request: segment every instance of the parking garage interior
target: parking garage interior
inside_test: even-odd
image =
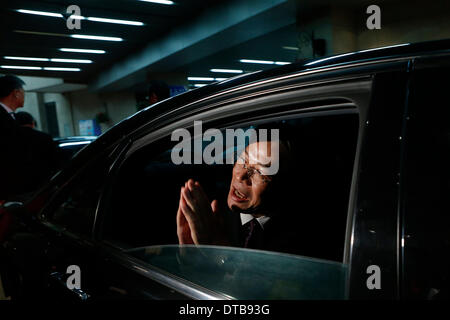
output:
[[[214,1],[180,0],[164,4],[145,1],[2,1],[0,16],[1,21],[0,40],[0,74],[16,74],[25,81],[26,101],[23,110],[31,113],[36,120],[39,129],[56,137],[101,134],[117,123],[149,105],[147,86],[152,81],[162,81],[168,84],[173,95],[215,82],[285,64],[355,51],[414,42],[442,39],[450,37],[449,3],[445,1],[433,1],[425,6],[420,2],[394,1],[379,1],[382,12],[381,29],[367,29],[366,22],[369,16],[366,11],[370,4],[363,1],[302,1],[298,0]],[[78,5],[81,19],[70,20],[69,5]]]
[[[39,0],[7,0],[0,3],[0,76],[15,75],[23,81],[25,93],[24,104],[20,110],[30,113],[36,122],[36,129],[49,135],[61,145],[86,145],[126,119],[143,110],[151,110],[153,103],[150,88],[156,83],[167,86],[170,98],[209,85],[291,64],[306,64],[379,48],[393,48],[412,43],[450,39],[450,1],[440,0],[427,3],[401,0],[379,0],[375,7],[379,10],[376,23],[371,18],[375,11],[372,1],[346,0],[341,1],[321,0],[314,1],[294,0],[116,0]],[[348,203],[355,155],[359,150],[357,138],[360,118],[353,112],[341,115],[339,123],[324,117],[318,119],[288,119],[283,122],[284,127],[296,120],[295,134],[308,127],[312,130],[303,135],[311,141],[296,150],[303,163],[290,179],[305,180],[302,191],[305,198],[303,211],[314,210],[330,212],[339,207],[342,216],[337,216],[324,232],[333,235],[333,246],[329,246],[329,240],[309,229],[311,224],[320,225],[322,216],[312,218],[303,230],[305,242],[315,239],[307,254],[312,257],[340,263],[345,252],[344,245]],[[199,180],[214,176],[223,179],[216,185],[207,185],[207,189],[227,194],[231,167],[199,169],[195,166],[177,167],[169,161],[170,148],[162,149],[157,155],[153,146],[141,152],[146,158],[128,159],[109,194],[112,200],[108,208],[113,214],[101,227],[107,240],[129,250],[144,246],[149,242],[155,245],[177,244],[177,233],[168,234],[164,231],[175,225],[172,215],[160,219],[162,225],[154,225],[152,233],[148,232],[153,217],[141,215],[148,207],[147,194],[156,194],[165,203],[153,209],[162,211],[168,207],[175,213],[178,207],[179,186],[200,169]],[[93,221],[77,221],[80,233],[91,234],[97,207],[107,174],[102,161],[99,166],[89,167],[70,183],[79,186],[78,210]],[[73,221],[65,221],[66,209],[78,199],[71,193],[71,199],[56,209],[55,220],[70,225]],[[137,215],[125,223],[121,214],[128,210]],[[99,184],[85,187],[84,182],[97,175]],[[322,201],[322,192],[329,194],[333,202]],[[0,277],[0,300],[9,299],[3,292]],[[146,184],[157,176],[160,185]],[[321,166],[321,174],[308,168]],[[92,199],[85,196],[92,187]],[[67,196],[65,189],[58,197]],[[305,149],[310,158],[304,157]],[[101,154],[102,160],[108,156]]]

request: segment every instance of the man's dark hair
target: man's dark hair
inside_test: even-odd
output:
[[[150,82],[148,89],[148,92],[149,98],[153,92],[158,98],[158,101],[160,101],[170,97],[170,89],[168,85],[164,82],[162,81],[157,81],[155,80]]]
[[[35,120],[32,115],[27,112],[23,111],[21,111],[15,113],[15,118],[17,123],[22,126],[25,125],[29,125],[36,124]]]
[[[18,77],[13,75],[7,75],[0,77],[0,98],[3,98],[8,96],[13,90],[18,89],[22,89],[25,84],[25,82]]]

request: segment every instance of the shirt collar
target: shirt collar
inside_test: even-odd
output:
[[[242,225],[243,225],[254,219],[254,218],[251,214],[240,213],[240,216]],[[262,228],[264,229],[264,224],[271,219],[267,216],[260,216],[262,217],[255,218],[257,220]]]
[[[4,104],[0,102],[0,105],[9,113],[13,113],[14,111]]]

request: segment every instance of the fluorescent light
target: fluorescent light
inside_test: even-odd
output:
[[[139,26],[143,26],[144,24],[144,23],[136,21],[132,21],[115,19],[104,18],[94,17],[88,17],[87,20],[90,21],[101,22],[108,23],[121,24]]]
[[[46,58],[42,58],[26,57],[22,57],[8,56],[4,56],[4,59],[15,60],[33,61],[48,61],[51,59]]]
[[[288,46],[284,46],[281,48],[288,50],[293,50],[297,51],[300,49],[297,47]]]
[[[51,67],[44,67],[44,70],[49,71],[81,71],[81,69],[79,68],[67,68]]]
[[[55,17],[63,18],[63,15],[58,13],[45,12],[41,11],[28,10],[22,9],[18,9],[17,11],[21,13],[31,14],[38,15],[46,16]]]
[[[223,81],[229,79],[227,78],[215,78],[215,81]]]
[[[214,81],[214,78],[210,77],[188,77],[187,79],[190,81]]]
[[[8,56],[4,56],[5,59],[15,60],[34,61],[48,61],[55,62],[74,63],[92,63],[92,60],[69,59],[65,59],[53,58],[52,59],[46,58],[25,57],[18,57]]]
[[[165,0],[138,0],[140,1],[153,3],[169,5],[173,5],[174,3],[173,1]]]
[[[194,84],[194,87],[202,87],[208,85],[206,84]]]
[[[6,69],[14,69],[31,70],[42,70],[42,68],[40,67],[23,66],[14,66],[6,65],[2,65],[1,68]]]
[[[86,49],[67,48],[60,48],[59,50],[64,52],[68,52],[85,53],[103,54],[107,51],[102,50]]]
[[[72,63],[92,63],[92,60],[88,60],[72,59],[65,59],[54,58],[50,59],[51,62],[55,62]]]
[[[283,65],[292,64],[289,62],[282,62],[278,61],[274,63],[277,65]]]
[[[90,141],[81,141],[79,142],[73,142],[63,143],[59,144],[59,147],[71,146],[78,145],[82,145],[89,144],[92,142]]]
[[[113,19],[97,17],[86,17],[78,15],[72,15],[68,18],[80,20],[87,20],[91,21],[108,23],[121,24],[129,25],[142,26],[144,25],[144,23],[136,21],[123,20],[117,19]],[[16,10],[21,13],[40,15],[45,16],[63,18],[63,14],[57,13],[47,12],[21,9]]]
[[[240,62],[242,63],[246,63],[263,64],[272,64],[276,63],[274,61],[260,60],[245,59],[241,59]]]
[[[111,37],[101,36],[89,35],[72,34],[70,37],[78,39],[98,40],[109,41],[123,41],[123,39],[118,37]]]
[[[226,73],[243,73],[243,70],[226,69],[210,69],[211,72]]]
[[[83,20],[88,19],[83,16],[76,15],[72,15],[68,18],[80,20]]]

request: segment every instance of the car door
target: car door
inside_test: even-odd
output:
[[[64,174],[62,179],[57,179],[45,191],[46,204],[36,212],[28,212],[35,218],[29,219],[27,229],[21,230],[9,241],[9,245],[13,250],[13,263],[15,271],[15,278],[20,279],[13,294],[16,298],[37,299],[45,298],[83,300],[93,294],[98,294],[100,287],[95,280],[96,268],[95,264],[96,250],[92,236],[97,210],[98,202],[103,190],[110,167],[121,148],[118,144],[114,144],[102,150],[100,148],[87,163],[79,162],[81,165]],[[45,194],[38,194],[34,200],[42,198]],[[77,286],[68,285],[69,282]]]
[[[450,59],[448,55],[421,57],[415,60],[410,92],[408,108],[405,113],[404,128],[405,135],[401,187],[401,193],[402,199],[400,213],[401,267],[401,296],[405,299],[424,299],[450,299],[450,276],[449,235],[450,225],[448,200],[450,175],[449,168],[450,152],[450,127],[449,122],[450,108],[448,96],[450,64]]]
[[[105,256],[103,265],[109,261],[111,268],[106,268],[108,276],[114,281],[114,288],[126,294],[133,293],[158,298],[170,296],[169,292],[178,293],[190,298],[228,297],[226,293],[205,286],[188,277],[184,278],[163,267],[143,261],[141,257],[132,254],[137,247],[149,247],[149,253],[161,254],[161,246],[178,244],[175,221],[180,187],[188,177],[194,177],[201,181],[210,198],[219,197],[228,191],[231,164],[208,165],[204,163],[176,165],[171,159],[175,144],[171,137],[174,131],[181,128],[186,129],[195,137],[193,121],[203,121],[203,130],[216,129],[223,132],[229,129],[246,129],[257,124],[280,125],[290,129],[287,133],[303,143],[297,152],[304,148],[305,156],[297,156],[298,163],[284,191],[290,194],[289,199],[303,198],[302,202],[286,212],[316,212],[317,214],[292,215],[292,225],[304,228],[298,234],[303,237],[303,255],[336,262],[344,269],[349,269],[354,203],[358,162],[372,86],[371,73],[359,76],[337,77],[325,83],[317,82],[302,84],[306,89],[298,89],[290,83],[290,90],[282,90],[283,84],[274,85],[272,91],[253,88],[254,95],[241,95],[234,90],[232,98],[225,95],[212,101],[204,100],[176,116],[160,119],[161,123],[149,122],[148,126],[129,137],[133,141],[113,169],[113,177],[101,202],[96,237],[110,252]],[[167,289],[156,291],[138,283],[140,294],[136,292],[136,282],[127,282],[129,273],[118,275],[117,270],[131,270]],[[344,272],[346,285],[343,297],[348,297],[348,273]],[[178,267],[176,256],[171,256],[170,261]]]

